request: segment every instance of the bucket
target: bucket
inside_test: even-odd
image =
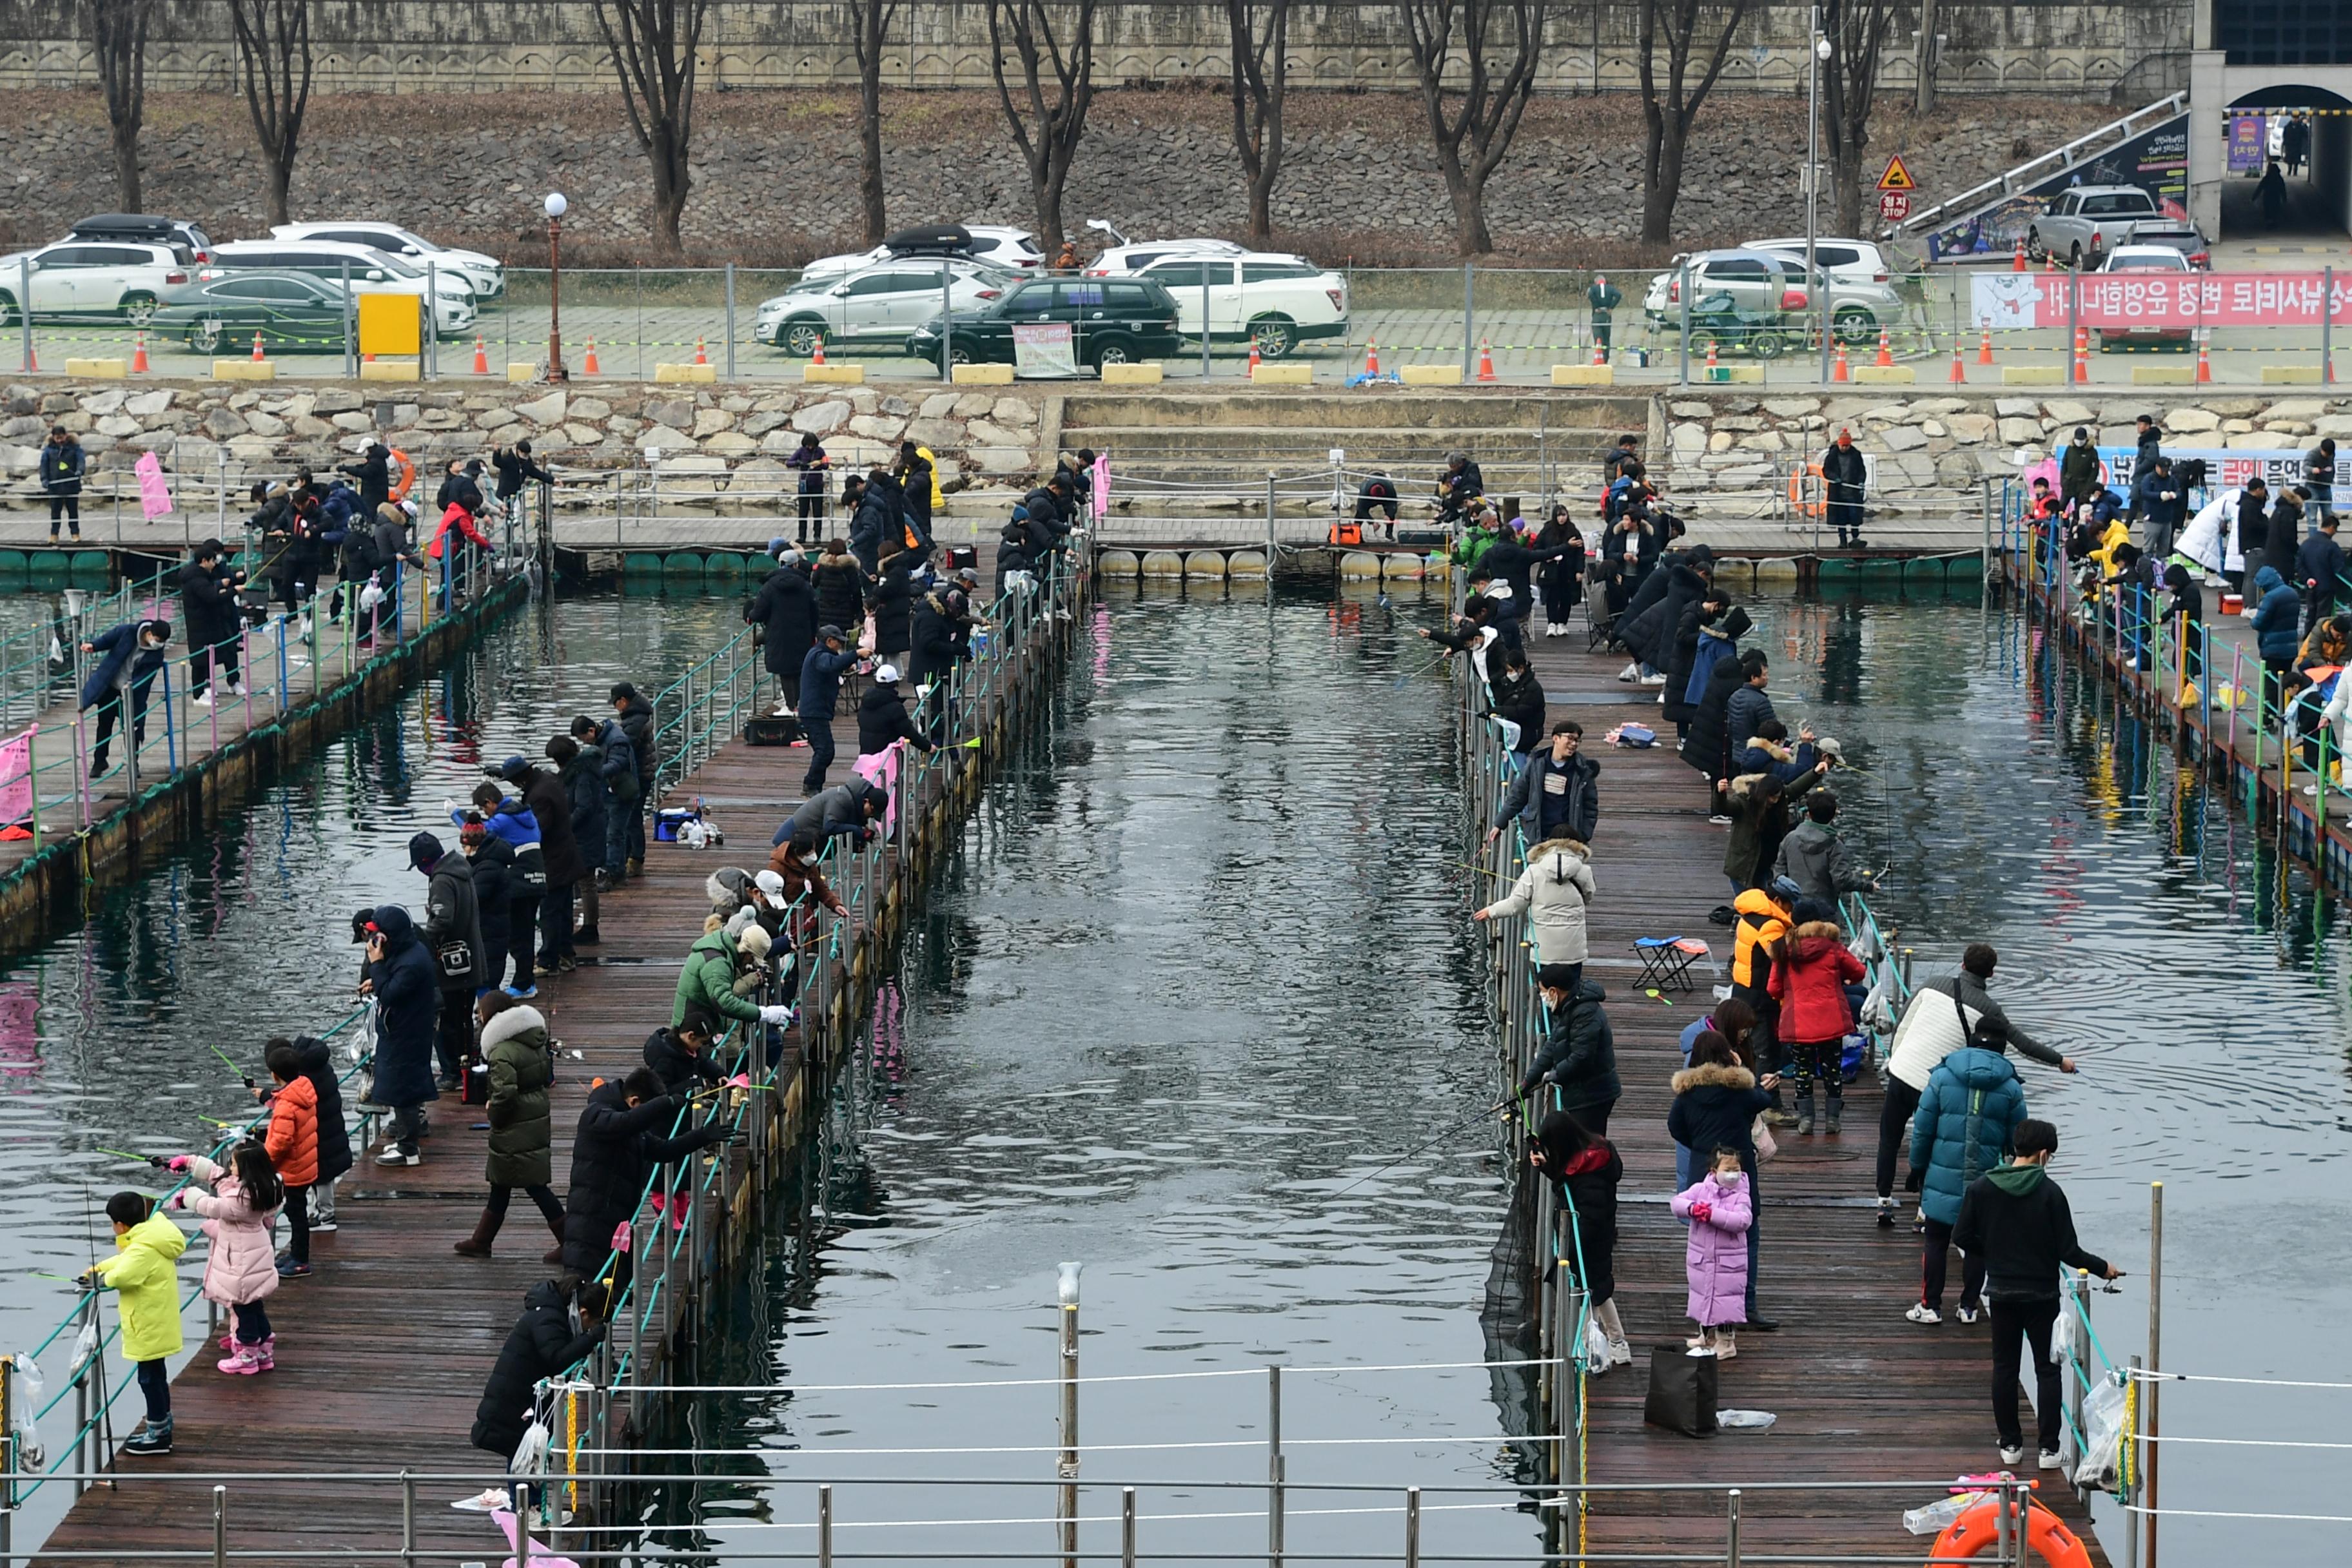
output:
[[[2238,594],[2224,593],[2220,598],[2220,613],[2225,616],[2237,616],[2242,614],[2243,609],[2243,600],[2242,595]]]

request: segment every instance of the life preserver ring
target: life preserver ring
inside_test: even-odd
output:
[[[389,488],[388,498],[391,501],[397,502],[404,500],[415,482],[417,471],[415,464],[403,450],[388,449],[388,461],[398,468],[398,478]]]
[[[1812,487],[1811,499],[1808,499],[1805,481],[1809,479],[1818,481],[1823,477],[1821,463],[1809,461],[1798,468],[1791,468],[1787,486],[1788,500],[1793,512],[1800,517],[1820,517],[1825,515],[1825,490],[1821,485]]]
[[[2081,1540],[2049,1509],[2029,1499],[2026,1526],[2028,1545],[2049,1568],[2092,1568],[2093,1560]],[[1937,1539],[1930,1556],[1937,1559],[1970,1558],[1997,1548],[1999,1541],[1999,1510],[1995,1499],[1988,1496],[1951,1523]]]

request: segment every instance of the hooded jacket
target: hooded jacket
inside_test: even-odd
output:
[[[597,728],[597,748],[603,754],[598,772],[614,804],[626,806],[640,799],[642,774],[628,731],[617,717],[604,721]]]
[[[820,642],[808,650],[801,666],[795,710],[803,724],[830,721],[836,715],[842,675],[856,663],[858,655],[848,647],[835,653]]]
[[[913,558],[901,554],[887,566],[866,597],[866,606],[873,618],[876,631],[875,651],[885,657],[904,653],[911,647],[910,616],[918,593],[907,569]]]
[[[1490,712],[1494,717],[1517,726],[1517,737],[1514,749],[1523,752],[1533,751],[1541,742],[1548,704],[1544,690],[1532,668],[1524,668],[1516,678],[1497,661],[1489,685]]]
[[[90,646],[100,657],[90,666],[80,691],[79,707],[86,710],[112,700],[119,690],[128,689],[130,710],[135,715],[144,712],[151,687],[165,660],[168,644],[147,648],[141,641],[141,621],[121,623],[93,638]]]
[[[617,710],[614,721],[628,742],[629,753],[635,764],[639,784],[639,798],[650,796],[658,764],[654,707],[643,695],[632,695]]]
[[[761,584],[745,613],[746,620],[761,627],[764,666],[772,676],[795,679],[809,649],[814,645],[816,628],[820,623],[817,599],[808,571],[796,562],[778,566]]]
[[[218,562],[209,567],[193,560],[181,570],[179,579],[187,646],[192,651],[211,647],[236,635],[237,613],[229,569]]]
[[[176,1285],[176,1260],[188,1246],[185,1235],[160,1209],[116,1237],[117,1255],[93,1265],[103,1287],[118,1291],[122,1356],[132,1363],[165,1359],[179,1353],[184,1344]]]
[[[480,1029],[480,1046],[488,1068],[486,1180],[492,1184],[511,1187],[546,1184],[551,1181],[551,1122],[550,1092],[554,1078],[554,1062],[544,1016],[529,1005],[516,1005],[493,1016]]]
[[[1781,1005],[1777,1032],[1782,1042],[1809,1044],[1842,1039],[1853,1024],[1843,984],[1863,979],[1864,966],[1847,948],[1839,927],[1831,921],[1810,921],[1798,925],[1775,965],[1768,994]]]
[[[733,986],[739,972],[739,940],[722,929],[701,935],[691,946],[675,990],[671,1028],[682,1024],[688,1007],[700,1005],[722,1019],[756,1023],[761,1016],[758,1003],[737,994]]]
[[[717,1141],[721,1134],[716,1126],[688,1130],[674,1137],[666,1135],[685,1102],[678,1097],[664,1096],[630,1108],[619,1082],[605,1082],[592,1090],[579,1119],[573,1142],[562,1261],[563,1268],[584,1276],[601,1271],[612,1252],[614,1233],[635,1212],[656,1164],[678,1159]]]
[[[605,1337],[604,1325],[593,1324],[575,1334],[571,1328],[567,1298],[554,1280],[543,1280],[528,1290],[523,1311],[504,1342],[484,1390],[471,1430],[470,1442],[474,1447],[510,1458],[521,1444],[532,1413],[535,1387],[542,1380],[556,1376],[585,1356]]]
[[[305,1075],[278,1089],[271,1097],[270,1112],[264,1145],[283,1184],[289,1187],[308,1187],[319,1180],[320,1131],[316,1085]]]
[[[2295,561],[2303,542],[2305,515],[2302,504],[2291,489],[2283,489],[2276,499],[2269,519],[2263,555],[2265,562],[2279,565],[2284,576]]]
[[[445,991],[471,991],[487,983],[489,965],[471,866],[461,852],[443,850],[436,836],[420,833],[410,840],[412,863],[426,870],[429,878],[424,940],[438,971],[440,988]]]
[[[437,966],[424,946],[406,910],[395,904],[378,907],[373,920],[383,941],[384,958],[367,966],[378,1005],[373,1100],[394,1109],[428,1103],[437,1098],[432,1052],[440,992]]]
[[[1752,1131],[1755,1119],[1771,1104],[1771,1095],[1757,1087],[1754,1074],[1745,1067],[1709,1064],[1678,1070],[1671,1080],[1675,1097],[1669,1110],[1668,1128],[1672,1140],[1692,1150],[1704,1165],[1714,1148],[1727,1147],[1740,1151],[1744,1168],[1753,1173],[1756,1159]]]
[[[970,624],[969,617],[949,605],[944,588],[925,594],[914,606],[910,619],[910,647],[907,677],[910,682],[919,685],[942,679],[959,660],[971,657],[964,633]]]
[[[1983,1258],[1987,1268],[1986,1295],[1990,1300],[2023,1302],[2050,1300],[2058,1297],[2060,1268],[2083,1269],[2100,1279],[2108,1275],[2109,1264],[2080,1245],[2065,1196],[2041,1164],[2005,1164],[1969,1185],[1954,1229],[1954,1241],[1965,1253]]]
[[[1747,750],[1764,723],[1774,719],[1777,715],[1767,689],[1748,684],[1743,676],[1741,682],[1731,693],[1726,704],[1725,722],[1727,760]]]
[[[1686,1250],[1687,1314],[1701,1326],[1737,1325],[1746,1321],[1745,1296],[1748,1273],[1746,1234],[1753,1221],[1753,1195],[1745,1169],[1727,1184],[1719,1181],[1710,1168],[1696,1183],[1671,1199],[1673,1215],[1688,1223]],[[1705,1217],[1695,1211],[1704,1207]]]
[[[1499,828],[1517,818],[1524,837],[1531,847],[1549,838],[1567,837],[1590,845],[1597,828],[1599,762],[1578,752],[1563,763],[1555,762],[1549,743],[1536,747],[1519,771],[1493,820],[1493,826]]]
[[[2060,496],[2063,504],[2093,497],[2102,487],[2099,455],[2087,436],[2076,436],[2063,449],[2060,465]]]
[[[902,739],[919,750],[931,751],[931,742],[915,726],[898,684],[877,682],[862,697],[857,709],[858,753],[862,756],[885,751],[896,741]]]
[[[331,1051],[324,1040],[306,1035],[295,1037],[291,1042],[301,1071],[313,1089],[318,1160],[317,1181],[332,1182],[352,1169],[353,1158],[340,1084],[336,1077]]]
[[[1508,893],[1479,912],[1490,920],[1528,914],[1540,964],[1581,963],[1589,957],[1586,907],[1598,892],[1590,862],[1581,847],[1570,839],[1557,838],[1534,846],[1525,869]]]
[[[707,1052],[689,1052],[677,1041],[670,1028],[656,1029],[648,1036],[643,1049],[644,1063],[661,1076],[667,1090],[673,1094],[689,1093],[698,1088],[722,1082],[727,1075]]]
[[[604,780],[604,754],[600,745],[581,745],[576,755],[562,769],[561,776],[566,795],[565,812],[574,844],[588,846],[594,858],[589,863],[601,865],[608,840],[607,817],[612,794]]]
[[[1722,798],[1723,809],[1732,818],[1721,867],[1725,877],[1750,889],[1769,878],[1767,854],[1777,849],[1786,809],[1786,790],[1776,798],[1767,792],[1771,776],[1763,773],[1743,773],[1732,777]]]
[[[507,782],[519,787],[523,804],[537,827],[546,888],[564,888],[588,875],[572,824],[569,789],[562,775],[549,768],[527,765],[520,779],[509,776]],[[594,841],[601,851],[606,840],[600,837]]]
[[[201,1229],[211,1240],[202,1284],[203,1295],[224,1307],[258,1302],[276,1290],[279,1282],[270,1227],[281,1205],[260,1210],[249,1200],[236,1176],[204,1156],[192,1156],[186,1171],[193,1184],[176,1194],[181,1206],[204,1217]]]
[[[810,580],[816,600],[818,624],[831,624],[846,629],[852,627],[863,614],[864,577],[856,562],[846,555],[824,555],[811,570]]]
[[[884,791],[863,777],[854,777],[841,784],[822,791],[803,802],[779,829],[771,845],[783,846],[797,833],[807,832],[819,840],[839,834],[862,835],[871,826],[866,803],[887,801]]]
[[[1559,1108],[1574,1112],[1590,1107],[1612,1105],[1623,1092],[1614,1057],[1612,1028],[1602,1003],[1606,993],[1597,983],[1586,978],[1568,1005],[1552,1012],[1547,1034],[1529,1072],[1549,1082],[1557,1092]]]
[[[1817,900],[1836,909],[1843,895],[1857,891],[1868,885],[1868,874],[1856,864],[1846,842],[1828,826],[1807,817],[1782,839],[1773,869],[1775,878],[1784,877],[1798,883],[1800,897]]]
[[[2255,583],[2261,595],[2252,623],[2262,658],[2283,662],[2293,659],[2299,647],[2298,624],[2302,596],[2285,584],[2280,573],[2267,562],[2256,573]]]
[[[1727,710],[1732,695],[1745,687],[1735,644],[1714,656],[1679,752],[1684,761],[1713,781],[1730,777]],[[1698,657],[1703,660],[1709,658],[1704,637]]]
[[[1913,1121],[1909,1163],[1914,1173],[1923,1173],[1921,1207],[1928,1218],[1948,1226],[1956,1224],[1965,1192],[1973,1182],[2000,1164],[2017,1125],[2026,1115],[2026,1100],[2013,1066],[2000,1053],[1971,1047],[1952,1052],[1934,1070]]]

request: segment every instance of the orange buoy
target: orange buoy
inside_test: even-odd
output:
[[[1951,1523],[1938,1538],[1930,1556],[1937,1560],[1973,1558],[2000,1547],[2000,1501],[1989,1495]],[[2092,1560],[2082,1542],[2050,1510],[2029,1498],[2024,1520],[2026,1544],[2048,1568],[2091,1568]]]

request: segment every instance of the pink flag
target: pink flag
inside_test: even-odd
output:
[[[0,828],[31,817],[33,807],[33,783],[31,775],[31,748],[37,726],[28,726],[25,731],[0,743]]]
[[[1108,452],[1097,455],[1093,467],[1093,509],[1097,520],[1107,515],[1110,494],[1110,468]]]
[[[149,521],[173,512],[173,505],[159,458],[151,450],[142,455],[135,465],[134,471],[139,482],[142,512]]]

